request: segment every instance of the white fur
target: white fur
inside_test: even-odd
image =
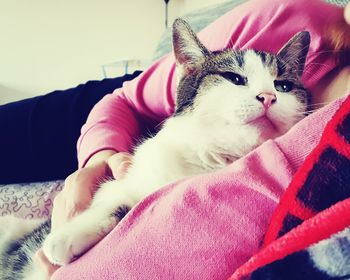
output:
[[[0,236],[0,249],[2,250],[8,246],[12,242],[19,239],[39,226],[44,220],[42,219],[24,219],[9,215],[9,216],[0,217],[0,227],[1,231]],[[23,280],[46,280],[46,276],[41,269],[30,263],[22,273]],[[33,256],[33,254],[28,248],[27,255],[29,256]],[[30,262],[34,261],[32,257],[29,261]],[[1,277],[1,271],[0,273],[0,279]]]
[[[6,216],[0,217],[0,229],[2,229],[0,233],[0,248],[4,248],[9,243],[14,240],[16,240],[22,237],[27,233],[31,231],[37,227],[44,220],[40,219],[24,219],[9,215],[10,216]]]
[[[295,113],[303,108],[294,96],[277,92],[274,88],[271,74],[262,64],[260,59],[252,52],[247,52],[246,57],[246,74],[250,81],[247,86],[237,86],[230,82],[223,79],[221,83],[212,87],[199,89],[199,96],[196,100],[193,111],[168,119],[161,130],[155,137],[147,140],[137,148],[133,159],[133,163],[124,179],[119,181],[114,180],[104,183],[96,194],[90,208],[80,215],[71,220],[67,225],[49,235],[43,245],[44,252],[51,262],[61,265],[68,263],[94,245],[108,233],[112,230],[118,221],[111,214],[120,206],[125,205],[132,207],[145,197],[167,184],[184,177],[216,170],[241,157],[249,152],[268,138],[272,138],[283,133],[302,117]],[[269,121],[255,122],[249,122],[265,112],[263,106],[256,98],[256,94],[267,91],[276,94],[278,101],[268,109],[267,115],[274,123],[269,125]]]

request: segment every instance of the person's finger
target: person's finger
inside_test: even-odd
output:
[[[99,182],[105,176],[106,170],[106,163],[101,163],[96,165],[88,167],[77,171],[73,177],[68,181],[69,185],[65,188],[68,193],[66,195],[67,204],[66,205],[67,210],[71,210],[73,216],[78,212],[85,210],[89,205],[92,199],[92,195],[96,190],[98,188]]]
[[[80,212],[86,209],[89,205],[91,201],[92,197],[92,193],[96,183],[94,179],[89,177],[90,178],[84,178],[83,180],[79,180],[75,181],[75,185],[72,187],[68,197],[66,197],[67,202],[66,207],[66,211],[67,211],[71,212],[67,214],[69,214],[71,218],[72,217],[78,212]],[[91,175],[86,175],[89,176]]]
[[[48,260],[44,254],[42,249],[39,249],[36,253],[34,258],[36,265],[38,265],[45,275],[47,275],[47,279],[51,279],[50,278],[55,271],[59,268],[59,266],[51,264]]]
[[[87,186],[77,185],[76,182],[77,171],[73,176],[71,175],[65,180],[65,184],[63,190],[59,193],[57,195],[54,200],[53,205],[51,224],[52,232],[64,224],[70,219],[79,213],[87,208],[91,200],[91,193]],[[83,182],[78,182],[81,184]]]
[[[53,231],[64,224],[70,219],[88,208],[91,202],[92,197],[99,185],[99,183],[105,176],[107,166],[107,162],[100,162],[95,164],[78,170],[66,178],[64,188],[55,198],[53,207],[51,223]]]
[[[62,225],[67,221],[66,215],[65,215],[61,213],[65,213],[65,199],[63,191],[62,191],[58,193],[54,199],[53,204],[53,206],[51,218],[51,231],[54,231]]]
[[[110,157],[107,161],[109,167],[114,178],[119,179],[121,179],[125,174],[132,162],[132,157],[131,155],[127,153],[122,152],[114,155]]]

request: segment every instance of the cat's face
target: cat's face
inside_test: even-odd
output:
[[[308,95],[300,80],[302,74],[310,40],[308,31],[296,34],[276,55],[251,50],[243,51],[228,50],[213,52],[208,51],[199,41],[187,24],[181,20],[177,20],[174,24],[173,40],[179,80],[177,98],[176,114],[197,114],[204,122],[213,123],[222,123],[257,128],[265,138],[271,138],[285,133],[288,129],[305,116],[308,100]]]

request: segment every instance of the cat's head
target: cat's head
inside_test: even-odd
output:
[[[175,115],[195,114],[205,122],[230,124],[243,127],[254,127],[269,138],[283,134],[292,126],[304,117],[307,109],[309,96],[301,82],[301,78],[310,42],[310,36],[308,32],[301,32],[297,34],[286,43],[277,54],[273,54],[260,51],[248,50],[234,50],[230,49],[211,52],[202,44],[186,22],[178,18],[173,24],[173,44],[177,67],[178,86]]]

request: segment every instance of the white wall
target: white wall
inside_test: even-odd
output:
[[[48,92],[57,89],[64,89],[89,80],[102,78],[101,65],[125,58],[150,58],[161,34],[164,30],[164,2],[160,0],[27,0],[0,0],[0,104],[10,101]],[[170,21],[177,16],[192,10],[223,1],[219,0],[171,0],[169,4],[169,11]]]
[[[169,5],[174,4],[170,7],[177,13],[177,16],[199,9],[213,5],[220,3],[223,3],[229,1],[227,0],[170,0]]]

